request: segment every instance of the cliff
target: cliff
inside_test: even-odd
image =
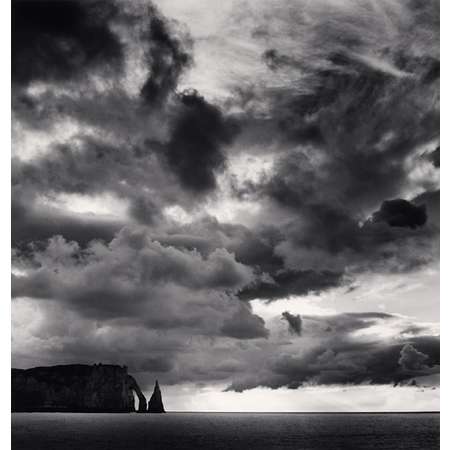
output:
[[[148,406],[148,412],[151,413],[165,413],[164,407],[162,401],[162,397],[158,382],[156,379],[156,381],[153,393],[150,399]]]
[[[133,390],[139,400],[138,412],[146,412],[146,400],[134,378],[127,373],[127,368],[116,365],[76,365],[64,365],[48,367],[38,367],[24,370],[20,369],[12,369],[12,412],[19,412],[112,412],[130,412],[135,411]]]

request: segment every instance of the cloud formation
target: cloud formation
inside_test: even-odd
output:
[[[409,339],[399,338],[389,341],[380,337],[374,332],[377,326],[388,329],[399,325],[397,317],[388,314],[372,313],[354,313],[331,316],[302,316],[302,341],[295,341],[280,347],[278,353],[275,349],[265,364],[260,366],[258,371],[250,371],[246,374],[239,374],[227,389],[240,392],[260,386],[272,388],[286,387],[294,389],[308,385],[371,384],[388,384],[397,383],[415,377],[439,373],[439,338],[434,336],[420,335]],[[289,315],[290,319],[296,316]]]
[[[264,322],[242,306],[233,296],[241,287],[252,281],[254,274],[251,268],[237,262],[232,254],[224,249],[216,249],[205,257],[195,250],[180,250],[170,246],[164,246],[153,240],[144,230],[123,228],[108,245],[94,240],[84,250],[75,242],[68,242],[60,236],[52,237],[43,249],[35,246],[17,256],[16,263],[26,274],[13,275],[12,286],[12,297],[28,297],[56,301],[88,318],[100,320],[119,319],[157,328],[188,327],[214,334],[223,334],[245,338],[265,336]]]
[[[439,336],[425,314],[424,297],[432,303],[435,292],[426,292],[416,274],[422,270],[434,271],[439,260],[439,2],[371,1],[287,0],[281,9],[275,0],[254,3],[243,0],[229,7],[224,18],[185,15],[186,25],[162,13],[184,8],[181,4],[90,1],[13,1],[12,66],[13,149],[12,172],[14,361],[19,365],[70,362],[126,363],[144,385],[163,372],[166,383],[218,383],[238,392],[260,386],[273,388],[323,384],[392,384],[439,372]],[[395,310],[363,283],[370,276],[379,276],[389,289],[393,273],[403,281],[395,294],[408,300]],[[362,297],[352,305],[344,292],[356,284]],[[327,315],[303,312],[312,298]],[[255,313],[259,299],[263,312]]]
[[[114,3],[102,1],[90,1],[86,2],[76,1],[67,2],[14,0],[12,4],[12,81],[22,85],[27,85],[34,81],[59,82],[85,75],[89,72],[109,70],[113,72],[122,70],[123,50],[119,37],[112,31],[110,24],[117,15],[117,9]]]

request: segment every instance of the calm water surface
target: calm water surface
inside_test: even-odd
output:
[[[89,450],[106,450],[125,449],[129,450],[228,449],[263,450],[267,449],[334,450],[384,449],[433,450],[439,448],[439,414],[290,414],[276,413],[270,414],[248,413],[169,413],[164,415],[138,414],[80,414],[58,413],[13,413],[12,418],[12,449],[53,450],[66,449]]]

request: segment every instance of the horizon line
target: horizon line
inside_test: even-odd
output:
[[[209,414],[213,413],[246,414],[436,414],[436,413],[440,414],[440,410],[420,411],[340,411],[336,412],[330,411],[189,411],[177,410],[171,411],[169,410],[165,413],[188,413]]]

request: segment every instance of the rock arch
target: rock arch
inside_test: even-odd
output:
[[[132,394],[133,396],[133,390],[134,392],[138,398],[139,403],[138,406],[138,412],[146,412],[147,408],[147,402],[145,397],[138,385],[135,379],[130,375],[128,375],[128,384],[131,396]]]

